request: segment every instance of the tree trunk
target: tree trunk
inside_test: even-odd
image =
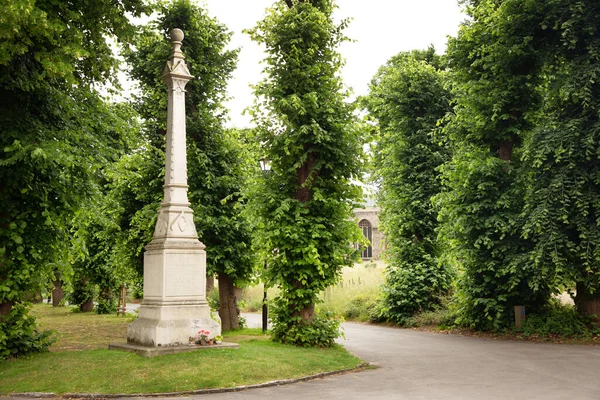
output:
[[[310,186],[306,186],[307,181],[316,179],[319,174],[319,171],[314,169],[316,162],[313,154],[309,154],[305,163],[301,167],[296,170],[297,188],[295,195],[295,199],[302,202],[309,202],[312,198],[312,193]],[[315,304],[311,304],[306,306],[299,311],[294,312],[294,317],[299,315],[302,319],[302,322],[307,325],[312,325],[315,311]],[[303,285],[298,281],[293,283],[297,290],[301,290]],[[308,147],[305,144],[305,151],[308,151]]]
[[[501,160],[510,162],[511,160],[513,148],[513,143],[510,141],[501,140],[499,146],[499,157]]]
[[[80,311],[83,312],[92,312],[94,307],[93,301],[92,297],[85,302],[80,305]]]
[[[2,317],[10,315],[13,307],[13,303],[8,301],[7,301],[0,303],[0,320],[1,322],[3,318]]]
[[[64,295],[62,287],[62,282],[59,278],[58,280],[54,281],[54,288],[52,291],[52,301],[53,307],[57,307],[60,306],[63,299]]]
[[[319,174],[319,171],[314,169],[316,161],[313,154],[308,154],[307,159],[301,167],[297,168],[296,173],[296,185],[297,187],[295,195],[295,199],[303,202],[307,202],[311,200],[312,196],[312,192],[309,186],[306,185],[307,181],[316,179]],[[305,151],[308,151],[308,146],[304,146]]]
[[[311,305],[305,307],[299,312],[294,313],[294,316],[298,316],[298,315],[302,318],[302,322],[306,325],[312,325],[314,317],[315,311],[315,305],[313,304],[309,304]]]
[[[595,315],[595,320],[600,321],[600,293],[596,293],[593,295],[590,294],[585,285],[581,283],[576,283],[576,293],[575,302],[578,312],[582,315],[586,316],[590,316]]]
[[[302,322],[306,325],[312,325],[315,313],[315,303],[305,306],[299,311],[295,311],[293,314],[294,317],[299,316],[302,318]],[[301,290],[303,286],[298,280],[293,283],[297,290]]]
[[[223,273],[219,273],[218,276],[219,294],[220,302],[219,315],[221,319],[222,331],[226,331],[240,328],[239,327],[239,310],[237,306],[237,299],[235,294],[235,290],[232,279],[227,275]]]

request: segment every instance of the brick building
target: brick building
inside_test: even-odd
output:
[[[378,215],[380,211],[380,207],[368,207],[366,208],[355,209],[354,212],[358,225],[362,230],[365,237],[371,242],[370,246],[362,251],[362,260],[379,260],[385,247],[383,234],[379,229],[379,219]]]

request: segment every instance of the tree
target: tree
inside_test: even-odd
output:
[[[225,50],[231,35],[224,26],[208,16],[205,11],[185,0],[161,6],[158,19],[144,28],[135,43],[135,47],[126,56],[132,67],[131,76],[139,81],[142,94],[136,100],[136,108],[144,119],[144,131],[148,142],[138,153],[128,156],[124,163],[124,177],[117,179],[129,189],[118,189],[122,196],[123,211],[122,224],[129,237],[127,251],[141,270],[141,257],[143,246],[149,242],[155,221],[162,191],[162,163],[156,160],[164,158],[167,92],[161,77],[164,65],[170,53],[170,45],[166,38],[168,32],[175,27],[184,30],[185,38],[182,48],[191,73],[195,78],[186,87],[187,142],[189,195],[194,211],[196,226],[200,239],[206,246],[208,275],[218,274],[220,290],[220,313],[223,331],[240,327],[233,284],[241,284],[251,278],[253,263],[250,224],[242,213],[242,191],[245,180],[247,159],[234,130],[228,131],[223,128],[226,112],[223,106],[227,81],[235,67],[237,50]]]
[[[459,261],[462,272],[457,282],[457,290],[459,322],[484,329],[498,329],[512,324],[514,305],[526,305],[532,313],[548,301],[553,283],[548,281],[546,271],[532,266],[527,259],[534,243],[522,237],[524,199],[527,183],[520,157],[522,143],[533,126],[532,113],[539,107],[540,99],[535,89],[541,78],[537,72],[541,57],[534,44],[544,38],[543,32],[537,32],[531,28],[541,26],[543,15],[538,12],[540,2],[494,1],[472,1],[467,9],[472,20],[464,23],[457,38],[449,40],[448,55],[455,100],[454,115],[446,129],[455,149],[453,159],[444,169],[444,178],[448,191],[440,195],[441,204],[442,234],[445,240],[453,243],[453,257]],[[511,18],[506,11],[512,8],[521,10],[519,18]]]
[[[133,31],[126,14],[140,15],[146,8],[141,0],[124,0],[117,4],[107,0],[96,1],[90,4],[55,1],[35,2],[28,0],[16,0],[3,5],[0,53],[0,119],[2,130],[0,146],[0,199],[3,205],[0,215],[0,357],[15,356],[42,349],[48,344],[43,335],[38,332],[33,318],[28,315],[27,292],[34,292],[52,278],[54,268],[67,265],[62,259],[69,241],[69,223],[84,200],[93,194],[93,178],[110,152],[113,128],[105,124],[107,115],[103,102],[93,86],[106,82],[115,74],[117,62],[105,38],[127,41]]]
[[[536,241],[530,259],[533,267],[548,271],[559,281],[560,288],[576,286],[575,300],[579,313],[600,316],[600,229],[598,225],[600,214],[600,182],[598,178],[600,171],[600,147],[598,143],[600,98],[600,85],[597,80],[600,70],[598,59],[600,52],[600,29],[597,22],[600,17],[600,8],[596,2],[555,0],[538,6],[537,12],[542,23],[531,29],[543,34],[544,40],[536,43],[543,60],[539,73],[545,80],[537,89],[544,101],[536,125],[524,144],[524,158],[528,166],[528,188],[524,213],[527,217],[524,233]],[[520,18],[524,11],[516,7],[510,7],[510,14]]]
[[[344,101],[347,94],[338,75],[342,61],[335,48],[344,38],[342,32],[348,23],[345,19],[337,26],[332,19],[333,3],[328,0],[277,2],[250,33],[252,39],[266,46],[265,80],[255,87],[256,103],[253,113],[264,154],[271,162],[272,170],[260,192],[259,209],[263,226],[261,238],[263,248],[267,249],[269,278],[281,289],[279,297],[275,300],[273,338],[277,341],[305,346],[330,346],[337,335],[337,322],[314,314],[319,292],[337,281],[342,267],[352,265],[355,254],[349,243],[361,241],[361,236],[352,218],[352,208],[361,197],[361,189],[350,181],[360,176],[362,164],[362,137],[352,114],[354,106]]]
[[[116,311],[116,294],[120,284],[132,275],[126,264],[120,261],[117,253],[119,234],[118,216],[119,210],[118,197],[111,195],[111,178],[116,173],[120,158],[138,148],[140,127],[136,113],[125,103],[106,105],[113,112],[112,119],[104,121],[113,127],[115,139],[111,144],[111,155],[94,181],[95,195],[77,212],[72,224],[71,262],[74,275],[72,286],[73,290],[70,296],[70,303],[80,306],[81,311],[92,311],[94,307],[94,300],[97,300],[96,312],[100,314],[109,314]]]
[[[596,257],[599,234],[597,223],[598,166],[596,138],[599,89],[597,83],[598,30],[594,22],[599,13],[597,2],[587,1],[570,2],[562,0],[521,2],[520,1],[471,1],[469,11],[474,20],[464,26],[458,38],[450,42],[449,52],[457,85],[456,117],[452,125],[454,137],[463,148],[446,171],[451,193],[446,199],[445,217],[459,246],[466,268],[460,285],[463,321],[478,326],[507,326],[511,319],[511,306],[518,303],[531,306],[534,310],[548,300],[550,294],[575,284],[577,291],[576,304],[582,314],[597,314],[600,310],[598,291],[600,270]]]
[[[361,100],[379,127],[375,149],[375,175],[380,180],[379,203],[382,207],[381,220],[386,237],[387,257],[386,283],[383,287],[383,317],[397,323],[405,323],[407,319],[417,312],[430,310],[439,304],[441,296],[448,292],[452,279],[451,269],[439,260],[440,247],[437,241],[437,213],[430,199],[441,191],[441,182],[436,169],[450,157],[437,124],[450,110],[450,92],[445,86],[446,76],[442,60],[431,47],[426,51],[416,51],[398,54],[381,67],[371,82],[369,95]]]

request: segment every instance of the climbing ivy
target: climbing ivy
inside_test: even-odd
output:
[[[545,271],[548,279],[557,282],[556,289],[577,288],[575,299],[579,313],[600,315],[600,230],[598,222],[600,215],[600,147],[599,143],[600,123],[598,112],[600,108],[600,38],[600,29],[597,22],[600,17],[600,8],[596,1],[576,1],[554,0],[538,6],[537,12],[544,21],[533,30],[545,38],[537,44],[543,57],[540,73],[545,79],[538,92],[543,101],[536,126],[524,143],[524,159],[528,166],[528,188],[524,213],[527,217],[524,234],[536,242],[530,257],[530,267]],[[521,10],[513,7],[511,15],[521,16]]]

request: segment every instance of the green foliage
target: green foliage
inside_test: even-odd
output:
[[[597,261],[598,225],[598,151],[597,147],[599,86],[596,82],[600,49],[595,21],[598,17],[597,3],[590,1],[490,1],[472,1],[468,11],[473,19],[464,24],[457,38],[449,41],[449,53],[456,107],[447,131],[455,149],[454,160],[443,169],[449,193],[439,196],[444,227],[442,234],[455,260],[464,272],[457,284],[457,310],[460,323],[485,329],[501,329],[511,324],[513,305],[523,304],[536,313],[559,288],[576,282],[580,309],[586,311],[585,302],[594,299],[600,283],[600,269]]]
[[[112,314],[116,312],[117,310],[117,305],[114,297],[106,298],[102,298],[102,297],[98,299],[98,302],[95,307],[95,310],[97,314]]]
[[[287,311],[273,308],[274,316],[272,319],[273,327],[271,334],[274,341],[286,344],[290,344],[302,347],[332,347],[337,337],[344,337],[340,330],[340,326],[342,319],[329,312],[320,313],[316,313],[313,318],[311,324],[306,324],[300,316],[290,318]]]
[[[454,156],[452,163],[444,167],[445,183],[449,190],[438,197],[442,203],[440,217],[443,224],[441,234],[445,240],[453,244],[451,256],[458,260],[461,270],[457,283],[457,305],[460,324],[486,329],[500,329],[512,323],[512,310],[515,305],[526,305],[533,310],[544,303],[550,294],[544,282],[544,271],[529,267],[526,263],[531,244],[519,237],[520,220],[517,213],[522,205],[523,187],[515,178],[517,166],[506,166],[506,162],[489,154],[486,150],[475,149]]]
[[[269,281],[279,286],[280,294],[275,301],[274,339],[301,345],[329,345],[336,334],[328,330],[337,328],[337,324],[319,318],[311,321],[318,293],[337,281],[342,267],[352,265],[355,254],[349,243],[361,242],[361,235],[351,217],[352,208],[361,197],[361,189],[350,181],[360,176],[362,164],[361,133],[352,114],[353,106],[344,101],[346,94],[338,74],[342,62],[335,48],[344,38],[342,31],[348,23],[344,20],[337,26],[332,19],[333,3],[326,1],[293,2],[291,8],[279,0],[250,33],[252,39],[266,46],[265,79],[255,87],[256,104],[252,112],[257,125],[257,138],[263,146],[263,153],[271,162],[272,170],[256,190],[256,206],[261,219],[260,245],[267,253]]]
[[[75,273],[73,279],[73,290],[69,293],[68,298],[70,304],[78,306],[81,306],[82,304],[92,300],[96,297],[97,293],[97,289],[84,274],[84,271],[78,271],[78,273]]]
[[[79,305],[98,296],[96,311],[101,314],[111,313],[116,310],[115,298],[119,284],[131,279],[132,271],[126,268],[127,264],[121,262],[117,253],[119,232],[117,216],[119,206],[115,196],[110,196],[110,187],[107,183],[119,164],[119,158],[138,146],[137,137],[140,127],[136,120],[137,116],[131,108],[124,104],[113,105],[114,114],[110,124],[114,129],[110,158],[106,160],[104,167],[98,174],[93,182],[95,191],[94,198],[78,211],[72,223],[72,245],[70,251],[72,268],[74,272],[73,286],[74,294],[71,298],[71,304]]]
[[[600,13],[597,3],[593,1],[568,2],[555,0],[545,7],[545,18],[553,23],[546,28],[548,39],[538,45],[544,56],[544,64],[539,73],[545,77],[545,83],[537,88],[544,101],[537,119],[537,125],[524,144],[524,159],[527,163],[529,189],[527,193],[525,212],[527,216],[524,234],[535,239],[535,245],[531,255],[531,262],[535,268],[553,268],[549,272],[559,280],[568,284],[574,282],[578,285],[576,302],[582,312],[586,312],[584,300],[589,294],[592,299],[600,297],[600,229],[598,222],[600,215],[600,146],[598,139],[600,124],[598,113],[600,106],[600,84],[597,79],[600,72],[599,56],[600,52],[600,28],[597,23]]]
[[[12,307],[9,315],[0,317],[0,359],[18,357],[29,353],[46,351],[54,340],[51,336],[54,332],[50,331],[39,332],[38,325],[34,317],[29,315],[29,306],[20,304]]]
[[[438,308],[413,315],[406,323],[407,326],[424,327],[430,327],[434,326],[438,329],[448,329],[455,325],[454,322],[456,317],[452,311],[448,308],[448,304],[442,304]]]
[[[61,1],[12,0],[8,2],[3,2],[0,23],[0,65],[2,69],[0,80],[0,86],[12,90],[32,92],[49,83],[62,90],[74,85],[88,85],[94,83],[100,83],[115,79],[118,63],[106,37],[113,38],[121,42],[126,42],[135,30],[128,16],[140,17],[142,13],[151,11],[143,0],[124,0],[117,3],[109,0],[99,0],[92,3],[65,3]]]
[[[532,314],[528,315],[522,326],[521,331],[524,336],[530,336],[543,337],[553,335],[557,335],[566,338],[591,338],[592,332],[588,327],[589,321],[579,314],[573,306],[556,304],[547,307],[537,314]]]
[[[212,290],[207,293],[207,301],[209,305],[212,310],[219,310],[220,306],[220,302],[219,291],[217,287],[214,287]]]
[[[544,18],[537,10],[543,7],[542,2],[490,1],[477,1],[467,9],[473,20],[463,24],[457,38],[449,40],[448,54],[453,84],[452,89],[456,104],[446,130],[452,144],[454,155],[453,160],[443,167],[444,182],[449,191],[438,196],[442,224],[441,236],[448,251],[447,257],[456,261],[462,273],[457,282],[457,309],[459,323],[483,329],[501,329],[511,324],[513,305],[525,304],[531,310],[537,309],[547,301],[552,290],[552,283],[546,269],[534,267],[528,263],[533,242],[522,237],[524,199],[527,185],[520,159],[522,143],[533,125],[532,116],[538,105],[540,99],[535,90],[542,77],[535,73],[540,60],[535,44],[544,37],[535,31]]]
[[[441,191],[437,168],[449,158],[438,128],[438,122],[450,109],[450,94],[445,87],[446,75],[443,70],[443,60],[431,49],[398,54],[380,69],[372,81],[369,95],[361,101],[378,124],[379,132],[376,137],[375,156],[376,178],[382,182],[378,201],[382,208],[381,219],[386,238],[388,266],[386,283],[383,288],[383,313],[388,320],[403,324],[414,313],[434,308],[439,302],[441,296],[448,291],[452,277],[452,270],[438,259],[440,251],[437,241],[437,213],[430,199]]]
[[[375,296],[367,294],[365,295],[359,295],[351,299],[347,304],[343,312],[342,316],[346,319],[365,322],[365,321],[372,322],[378,322],[382,320],[381,316],[383,313],[381,309],[380,300],[379,296]]]
[[[58,1],[35,2],[26,0],[17,0],[3,4],[0,22],[0,124],[3,130],[0,139],[0,242],[0,315],[4,329],[14,329],[21,324],[27,325],[25,298],[27,293],[45,287],[53,275],[60,273],[64,278],[69,275],[69,258],[68,251],[71,222],[80,206],[96,194],[96,178],[113,154],[112,146],[118,145],[120,126],[117,107],[109,106],[93,88],[114,77],[118,63],[106,39],[113,38],[120,42],[126,42],[134,29],[125,14],[140,15],[146,8],[141,0],[125,0],[116,4],[107,0],[84,3],[66,3]],[[30,342],[44,340],[31,328],[18,333],[2,331],[5,338]],[[37,346],[22,346],[16,343],[3,343],[0,352],[7,348],[27,351]],[[17,317],[11,317],[13,306],[18,308]]]

